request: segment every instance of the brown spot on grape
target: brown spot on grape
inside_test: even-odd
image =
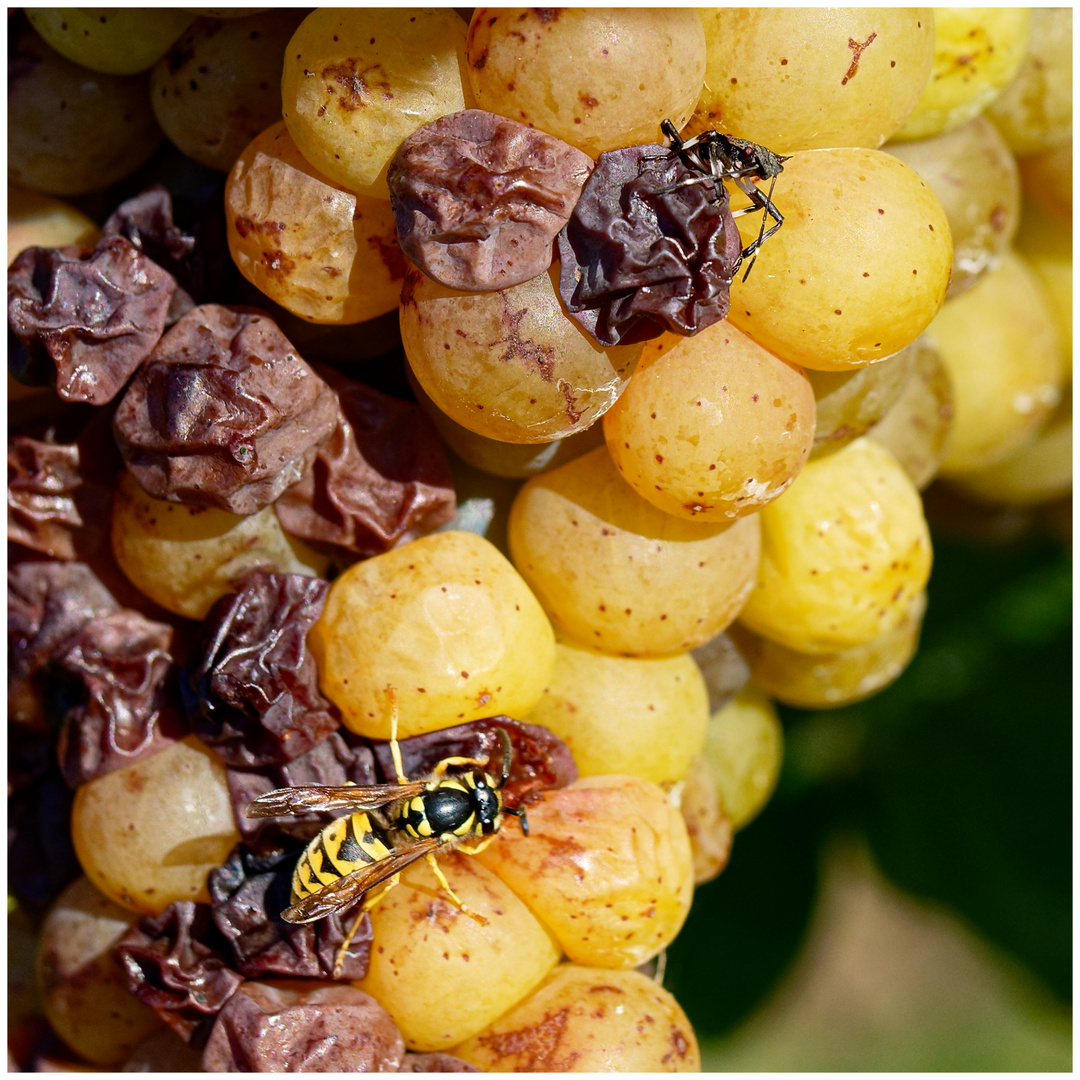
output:
[[[781,66],[786,66],[788,63],[788,59],[786,58],[781,58],[779,62]]]

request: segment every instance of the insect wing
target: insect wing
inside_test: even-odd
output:
[[[247,806],[246,815],[253,818],[298,815],[311,812],[326,812],[341,813],[375,809],[399,799],[422,793],[426,787],[422,781],[399,784],[329,786],[317,785],[298,786],[276,789],[256,798]]]
[[[313,922],[346,909],[359,900],[364,894],[439,847],[439,841],[433,838],[418,841],[405,848],[396,850],[374,863],[341,877],[283,911],[281,916],[285,921],[298,924]]]

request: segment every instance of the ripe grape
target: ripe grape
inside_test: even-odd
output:
[[[679,806],[686,825],[692,851],[695,885],[700,885],[718,876],[727,865],[731,851],[734,830],[731,820],[720,805],[716,781],[707,758],[702,753],[693,762],[687,774],[679,795]]]
[[[73,243],[88,249],[93,247],[101,233],[98,226],[78,209],[60,200],[8,185],[7,234],[7,263],[9,267],[19,253],[31,246],[62,247]]]
[[[1065,220],[1071,220],[1073,187],[1072,171],[1072,139],[1062,145],[1020,157],[1018,164],[1025,196],[1044,210]]]
[[[1016,238],[1016,249],[1030,267],[1037,273],[1051,301],[1063,342],[1065,365],[1065,381],[1071,380],[1073,341],[1072,235],[1070,230],[1063,228],[1059,217],[1029,202],[1024,204],[1020,229]]]
[[[547,132],[594,156],[617,147],[660,141],[660,122],[668,118],[680,129],[690,117],[700,93],[705,73],[705,42],[700,18],[693,8],[629,8],[579,9],[478,8],[473,13],[468,32],[466,71],[477,106]]]

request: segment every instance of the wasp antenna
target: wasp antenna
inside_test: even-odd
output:
[[[677,129],[670,119],[664,119],[661,123],[661,130],[666,137],[673,143],[682,143]]]
[[[502,747],[502,757],[501,776],[499,786],[501,789],[505,785],[509,777],[512,758],[512,746],[511,741],[505,729],[501,727],[497,729]]]
[[[502,811],[508,815],[517,817],[520,821],[523,835],[529,837],[529,828],[526,810],[521,807],[513,807],[515,808],[504,807]]]

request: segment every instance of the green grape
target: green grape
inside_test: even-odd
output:
[[[891,145],[888,150],[916,170],[937,196],[948,218],[953,247],[952,275],[947,295],[953,296],[971,286],[981,273],[998,262],[1011,243],[1018,228],[1020,212],[1020,181],[1016,163],[1008,147],[992,123],[981,116],[945,134],[919,141]]]
[[[987,109],[987,114],[1001,132],[1013,152],[1020,155],[1042,152],[1070,141],[1072,136],[1072,7],[1032,8],[1028,49],[1016,76]]]
[[[889,450],[920,492],[926,488],[937,474],[943,455],[953,412],[953,396],[951,383],[937,350],[923,335],[913,344],[914,364],[910,374],[888,412],[867,433],[867,437]]]
[[[484,437],[515,443],[546,443],[585,430],[612,405],[624,388],[642,352],[641,344],[603,348],[587,337],[565,313],[558,296],[558,265],[542,275],[504,290],[479,293],[457,291],[438,284],[409,265],[401,295],[401,337],[413,375],[436,406],[458,424]]]
[[[225,192],[226,224],[230,252],[240,272],[267,296],[301,318],[323,324],[351,324],[371,319],[396,309],[405,262],[396,244],[393,214],[388,200],[356,196],[319,173],[299,152],[283,120],[261,133],[243,150],[229,174]]]
[[[77,9],[24,8],[31,24],[46,42],[61,55],[84,68],[105,74],[130,75],[150,69],[195,19],[189,11],[163,8],[130,7],[126,8],[93,8]]]
[[[479,8],[474,10],[468,31],[467,76],[478,107],[508,117],[551,134],[593,156],[623,146],[661,141],[660,121],[670,119],[679,129],[688,121],[702,88],[705,71],[705,42],[700,19],[694,8]]]
[[[703,749],[710,704],[704,679],[690,653],[660,659],[616,657],[599,653],[566,639],[557,640],[554,668],[538,704],[521,719],[547,728],[563,739],[572,752],[581,777],[613,773],[632,775],[667,787],[685,778],[692,762]]]
[[[668,333],[668,351],[653,350],[639,365],[629,385],[602,420],[606,443],[616,467],[637,493],[665,513],[697,521],[724,521],[755,512],[784,492],[808,458],[814,437],[815,411],[813,389],[802,371],[771,354],[725,320],[690,338]]]
[[[881,146],[910,115],[931,74],[934,45],[934,9],[753,7],[701,9],[708,56],[705,86],[688,130],[714,129],[757,142],[780,154],[815,148]]]
[[[866,643],[899,625],[905,619],[912,598],[925,588],[931,565],[931,543],[918,492],[895,458],[884,448],[864,437],[833,454],[808,463],[784,496],[761,510],[762,553],[757,585],[739,615],[740,622],[759,634],[797,651],[818,654],[832,653]]]
[[[1061,398],[1064,375],[1064,350],[1052,303],[1038,275],[1016,253],[1008,253],[997,268],[986,273],[972,289],[946,302],[927,333],[941,356],[954,390],[954,411],[940,474],[953,477],[1005,460],[1035,435]]]
[[[426,123],[469,106],[462,80],[466,26],[452,9],[376,8],[317,8],[303,20],[286,49],[281,85],[283,114],[296,145],[315,168],[346,189],[367,197],[388,198],[386,168],[403,140]]]
[[[145,75],[124,76],[92,73],[59,55],[30,31],[18,37],[9,64],[8,101],[8,182],[36,191],[66,197],[104,189],[128,176],[149,159],[163,139],[152,112]]]
[[[752,590],[760,555],[759,514],[717,524],[684,520],[664,513],[636,494],[621,476],[603,447],[526,482],[510,510],[509,541],[514,563],[558,628],[580,643],[615,655],[657,657],[685,652],[717,636],[733,621]]]
[[[994,100],[1018,72],[1028,47],[1031,13],[1027,8],[934,8],[934,59],[932,75],[915,108],[894,139],[927,139],[955,129],[975,117]]]
[[[915,357],[920,347],[917,341],[893,356],[868,366],[845,372],[806,372],[815,396],[817,415],[812,459],[834,452],[868,431],[887,413],[898,399],[915,366]]]
[[[292,9],[225,21],[199,18],[154,67],[151,76],[151,98],[156,118],[169,140],[187,156],[209,167],[226,173],[249,142],[281,118],[280,79],[284,50],[303,15]]]
[[[760,344],[787,361],[818,370],[843,370],[863,366],[895,353],[912,342],[928,326],[944,299],[953,255],[947,218],[933,191],[912,168],[884,151],[854,148],[802,151],[791,156],[776,180],[773,201],[785,216],[784,226],[762,247],[748,279],[738,277],[732,282],[729,320]],[[761,225],[757,214],[737,219],[745,243],[756,236]]]

